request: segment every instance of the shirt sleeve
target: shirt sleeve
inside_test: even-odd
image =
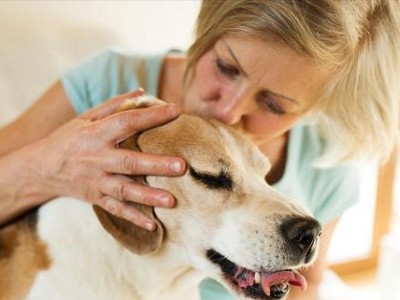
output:
[[[350,162],[330,168],[319,168],[314,165],[314,161],[321,154],[321,139],[316,128],[300,124],[291,130],[288,151],[288,161],[283,178],[274,187],[284,194],[292,198],[314,215],[322,224],[326,224],[338,218],[350,207],[359,201],[360,197],[360,177],[358,165],[354,162]]]
[[[199,287],[200,299],[203,300],[216,300],[214,299],[223,300],[234,300],[234,297],[226,290],[224,286],[215,280],[210,278],[206,278],[208,279],[203,280],[200,285]]]
[[[117,95],[131,91],[139,87],[134,68],[124,56],[111,49],[106,49],[86,59],[76,66],[68,70],[61,75],[61,82],[68,97],[77,113],[81,113],[104,102],[105,101]]]

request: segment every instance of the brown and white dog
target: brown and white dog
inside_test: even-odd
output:
[[[121,147],[153,153],[175,155],[186,159],[188,167],[185,175],[177,178],[148,176],[142,179],[145,184],[171,191],[177,199],[177,207],[173,209],[140,207],[158,222],[158,229],[154,232],[148,232],[110,214],[99,207],[74,199],[61,197],[49,202],[14,223],[2,228],[0,232],[0,299],[59,300],[73,299],[120,300],[134,299],[155,300],[168,300],[199,299],[198,284],[207,277],[213,278],[225,286],[238,299],[285,299],[291,284],[306,288],[306,280],[295,270],[312,262],[318,247],[318,238],[321,228],[318,222],[292,201],[271,188],[264,179],[271,165],[263,154],[246,138],[219,122],[182,114],[178,119],[166,125],[146,131],[121,143]],[[139,101],[134,100],[126,108],[136,106]]]

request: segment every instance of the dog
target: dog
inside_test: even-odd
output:
[[[205,278],[213,278],[222,284],[238,299],[285,299],[292,285],[306,289],[306,279],[297,270],[301,267],[311,264],[318,250],[321,226],[308,212],[267,184],[265,178],[271,166],[268,160],[251,141],[231,128],[215,120],[208,120],[192,115],[183,114],[172,122],[140,133],[120,143],[118,147],[157,154],[165,154],[183,157],[187,162],[187,172],[181,177],[148,176],[134,179],[150,186],[167,190],[173,193],[178,201],[175,208],[154,208],[132,203],[159,224],[154,232],[149,232],[113,215],[99,207],[76,199],[60,197],[49,202],[0,230],[0,300],[72,299],[121,300],[166,300],[199,299],[199,286]],[[158,104],[158,100],[142,96],[128,102],[121,110],[143,107]]]

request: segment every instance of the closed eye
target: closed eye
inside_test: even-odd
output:
[[[262,108],[268,110],[274,114],[280,116],[286,114],[286,112],[282,107],[277,99],[267,92],[262,92],[257,95],[257,100]]]
[[[220,73],[225,76],[231,79],[233,79],[237,78],[240,74],[240,70],[236,67],[228,64],[222,61],[221,59],[217,58],[216,63],[217,68]]]
[[[217,175],[204,172],[198,172],[194,170],[191,166],[189,166],[189,170],[190,174],[195,180],[200,182],[206,186],[207,187],[213,189],[222,189],[230,191],[233,189],[233,182],[230,176],[226,172],[222,171],[218,174]]]

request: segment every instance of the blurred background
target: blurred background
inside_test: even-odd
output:
[[[194,26],[200,2],[188,0],[153,0],[134,1],[0,1],[0,126],[14,119],[22,112],[50,86],[66,68],[71,67],[88,56],[106,47],[118,47],[139,53],[162,53],[172,48],[186,50],[192,42]],[[400,184],[396,177],[396,153],[385,166],[377,167],[375,163],[360,166],[363,182],[360,202],[346,213],[338,228],[329,255],[331,271],[326,273],[326,277],[322,286],[320,300],[376,300],[380,299],[400,300],[400,223],[399,219],[400,203]]]

